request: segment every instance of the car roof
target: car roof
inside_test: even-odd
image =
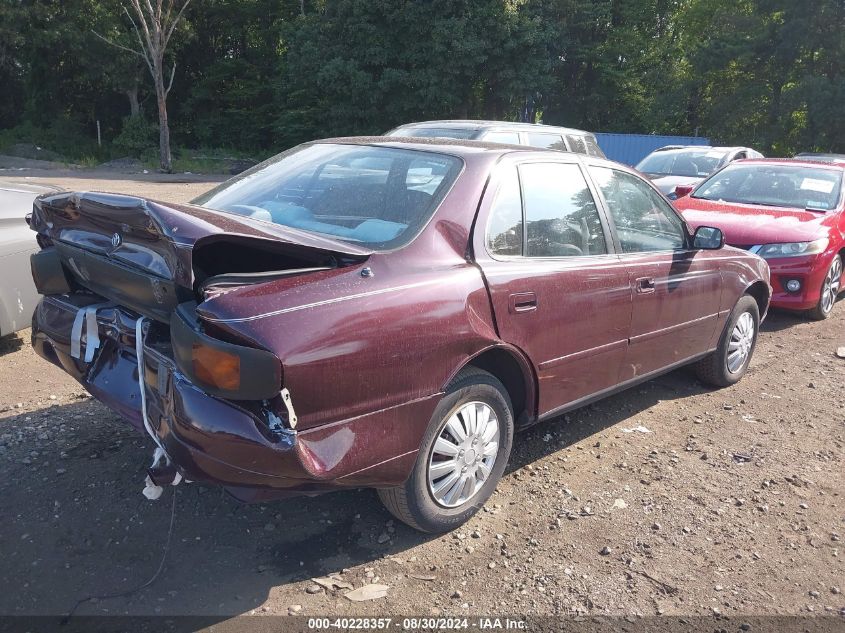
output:
[[[561,126],[521,122],[515,122],[488,120],[431,120],[433,121],[414,122],[400,125],[396,128],[418,128],[433,127],[463,129],[470,128],[478,130],[493,128],[505,128],[529,131],[561,131],[568,133],[579,135],[592,135],[592,132]]]
[[[367,136],[359,136],[355,137],[341,137],[322,139],[312,142],[324,144],[371,145],[428,151],[432,151],[464,157],[484,153],[505,153],[515,151],[538,151],[537,148],[522,145],[498,143],[465,139],[456,139],[436,137]]]
[[[636,170],[627,165],[604,158],[571,152],[564,152],[525,145],[507,144],[473,140],[432,137],[360,136],[358,137],[339,137],[316,140],[305,144],[323,143],[328,144],[366,145],[433,152],[460,157],[466,160],[483,157],[487,158],[518,153],[527,157],[541,156],[553,160],[558,160],[563,156],[574,157],[589,164],[609,167],[641,176]]]
[[[731,164],[746,164],[777,165],[790,165],[807,167],[821,169],[836,169],[845,170],[845,161],[823,161],[806,158],[752,158],[735,161]]]
[[[802,160],[806,160],[815,162],[830,163],[836,164],[845,163],[845,154],[829,153],[811,153],[806,153],[796,154],[795,159]]]
[[[752,148],[737,146],[721,146],[699,145],[668,145],[654,150],[654,152],[682,151],[689,150],[700,150],[725,152],[736,150],[751,150]]]

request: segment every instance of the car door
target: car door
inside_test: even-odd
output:
[[[631,288],[626,269],[621,266],[607,231],[607,224],[577,157],[562,155],[560,159],[546,158],[540,160],[507,158],[497,169],[481,204],[474,237],[474,254],[487,282],[500,338],[526,352],[539,378],[539,415],[547,414],[617,384],[620,367],[625,357],[631,313]]]
[[[646,181],[630,172],[600,164],[590,164],[589,172],[601,192],[617,239],[620,256],[628,269],[633,297],[633,308],[629,346],[621,377],[622,381],[630,380],[688,360],[707,351],[718,320],[722,283],[718,265],[707,253],[689,248],[691,242],[686,224],[666,200]]]

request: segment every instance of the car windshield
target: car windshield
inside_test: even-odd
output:
[[[409,127],[405,128],[398,128],[390,133],[391,136],[431,138],[473,139],[481,133],[478,129],[469,128],[447,127],[440,128],[436,127]]]
[[[839,200],[842,180],[842,171],[817,167],[785,165],[743,164],[739,163],[728,166],[700,185],[692,195],[697,198],[730,202],[827,211],[835,208]]]
[[[410,242],[427,222],[462,168],[462,161],[456,157],[430,152],[372,146],[317,143],[298,147],[270,159],[194,200],[194,204],[327,236],[377,249],[395,248]]]
[[[640,162],[636,167],[640,172],[657,175],[669,175],[689,177],[702,177],[707,176],[714,172],[728,153],[721,150],[706,149],[655,151]]]

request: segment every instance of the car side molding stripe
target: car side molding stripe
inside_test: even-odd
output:
[[[252,315],[247,317],[231,318],[225,318],[219,319],[205,316],[201,317],[203,321],[218,323],[234,323],[247,322],[297,311],[327,305],[394,292],[430,285],[442,284],[442,280],[436,279],[432,279],[424,281],[395,287],[387,288],[360,293],[286,308],[256,315]]]
[[[720,313],[715,313],[681,323],[657,330],[634,336],[630,338],[630,344],[638,343],[673,332],[691,327],[708,320],[719,318]]]
[[[583,350],[566,355],[541,362],[538,366],[539,369],[544,370],[552,368],[561,364],[580,359],[585,357],[608,352],[621,348],[627,347],[628,343],[628,339],[624,339],[584,350]]]

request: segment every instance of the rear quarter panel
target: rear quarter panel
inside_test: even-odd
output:
[[[367,261],[343,268],[237,289],[200,304],[197,312],[221,328],[250,339],[273,351],[283,362],[283,385],[289,389],[298,419],[297,429],[307,429],[395,407],[440,393],[449,379],[469,358],[500,341],[496,335],[488,294],[479,270],[466,256],[470,231],[489,170],[497,155],[470,160],[433,218],[412,243],[396,251],[372,254]],[[366,267],[371,277],[361,274]]]

